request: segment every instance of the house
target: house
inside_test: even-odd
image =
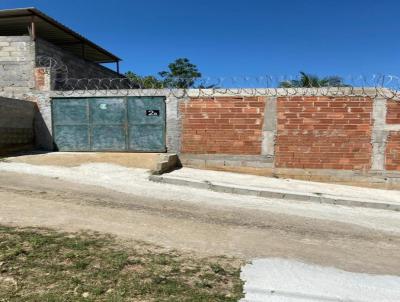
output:
[[[115,78],[122,77],[119,73],[119,63],[121,59],[57,21],[35,8],[24,8],[20,9],[0,10],[0,91],[16,94],[26,92],[36,87],[35,78],[35,67],[50,67],[59,74],[53,75],[53,85],[57,85],[57,81],[64,80],[65,77],[78,79],[83,78]],[[115,63],[116,67],[115,71],[100,64],[105,63]]]

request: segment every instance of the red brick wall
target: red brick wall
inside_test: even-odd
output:
[[[294,168],[348,169],[360,170],[369,169],[371,164],[371,159],[372,103],[371,98],[348,97],[344,98],[322,97],[280,97],[277,104],[278,120],[275,154],[275,163],[277,167]]]
[[[48,70],[47,72],[46,68],[35,68],[34,74],[35,78],[35,88],[40,91],[49,90],[50,90],[49,83],[47,82],[51,79],[49,79]]]
[[[387,102],[387,113],[386,122],[389,124],[400,124],[400,101],[395,101],[391,100]]]
[[[210,153],[233,154],[261,154],[262,128],[265,103],[265,97],[217,97],[215,98],[201,98],[191,99],[189,102],[180,104],[180,110],[183,115],[182,119],[182,141],[181,152],[186,153],[194,153],[205,154]]]
[[[35,83],[36,89],[41,90],[45,84],[45,69],[43,68],[36,68],[34,74],[35,72]]]
[[[385,161],[387,171],[388,170],[395,170],[400,171],[400,132],[391,131],[389,134],[387,143],[386,148]]]

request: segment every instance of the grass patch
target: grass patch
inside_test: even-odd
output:
[[[67,234],[45,229],[21,229],[0,226],[0,301],[35,301],[40,302],[75,301],[238,301],[242,296],[242,283],[239,276],[241,262],[235,259],[222,257],[208,258],[201,258],[172,251],[167,252],[158,247],[139,242],[133,247],[127,247],[111,236],[92,233]]]

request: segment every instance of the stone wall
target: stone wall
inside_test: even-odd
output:
[[[25,101],[21,100],[4,98],[0,97],[0,153],[30,149],[34,148],[34,118],[36,111],[34,102]]]
[[[34,44],[29,36],[0,36],[0,94],[5,96],[14,97],[18,97],[19,94],[25,93],[34,87],[34,78],[35,56]]]
[[[181,103],[180,108],[182,116],[182,147],[181,152],[185,153],[216,154],[260,154],[262,142],[262,128],[264,113],[265,101],[265,97],[228,97],[224,98],[202,98],[198,99],[192,98],[189,102]]]

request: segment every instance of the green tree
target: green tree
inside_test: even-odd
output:
[[[141,76],[131,71],[126,72],[125,75],[131,82],[135,84],[140,88],[148,89],[155,88],[161,88],[165,87],[170,88],[176,88],[185,89],[194,87],[195,83],[202,75],[198,70],[197,66],[193,64],[186,58],[178,58],[173,62],[168,65],[168,71],[162,71],[157,74],[161,77],[159,78],[150,75],[148,76]]]
[[[338,76],[331,76],[320,78],[317,76],[300,72],[300,78],[297,80],[292,80],[284,81],[280,82],[279,87],[284,88],[297,88],[304,87],[302,88],[321,87],[348,87],[350,86],[344,83],[342,78]]]
[[[169,71],[163,71],[159,72],[159,76],[160,75],[165,86],[171,88],[182,88],[184,89],[193,87],[195,83],[202,75],[198,70],[196,65],[192,64],[187,58],[178,58],[173,62],[168,65]]]
[[[147,89],[154,89],[161,88],[163,87],[163,83],[155,77],[153,76],[141,76],[134,73],[130,71],[129,71],[125,73],[125,76],[134,84],[138,86],[138,88]]]

